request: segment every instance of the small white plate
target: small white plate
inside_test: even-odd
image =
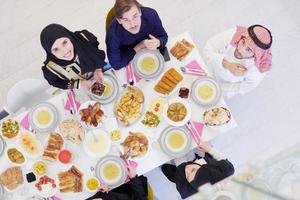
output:
[[[163,116],[166,122],[173,126],[182,126],[186,124],[190,119],[192,114],[190,104],[185,100],[176,97],[168,101],[164,106],[163,112]],[[176,122],[168,118],[170,117],[167,116],[167,112],[170,105],[174,103],[180,103],[184,105],[187,111],[185,118],[183,120]]]
[[[58,183],[54,178],[50,177],[49,178],[53,179],[56,186],[57,187],[50,189],[52,190],[46,191],[39,191],[34,185],[35,190],[37,193],[39,195],[44,198],[48,198],[54,196],[58,191],[59,184],[56,183]],[[38,179],[36,183],[39,181]],[[39,180],[41,178],[40,176]]]
[[[32,158],[36,158],[41,155],[42,151],[42,148],[41,143],[36,136],[32,133],[28,131],[20,131],[19,136],[19,142],[22,149],[25,153],[27,157]],[[23,134],[25,134],[23,135],[27,134],[35,140],[36,140],[38,149],[37,153],[33,155],[28,152],[27,151],[23,146],[21,141],[20,141]]]
[[[27,162],[27,160],[25,152],[22,150],[21,149],[18,145],[18,147],[12,146],[8,146],[5,150],[5,155],[8,161],[15,166],[24,166]],[[19,164],[19,163],[12,162],[9,158],[7,152],[10,148],[11,149],[14,148],[18,150],[23,156],[24,158],[24,162]]]

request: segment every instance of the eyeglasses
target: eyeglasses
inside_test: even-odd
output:
[[[132,18],[132,19],[125,18],[121,18],[120,20],[125,23],[130,24],[130,23],[134,23],[140,20],[142,14],[140,13],[135,14]]]

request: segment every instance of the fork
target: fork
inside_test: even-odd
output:
[[[111,71],[112,74],[121,85],[121,81],[120,80],[113,69]],[[127,87],[127,83],[123,83],[121,86],[121,87],[126,88]]]

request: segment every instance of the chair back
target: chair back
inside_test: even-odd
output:
[[[51,95],[47,93],[47,89],[51,87],[50,86],[45,80],[33,79],[25,79],[16,83],[8,92],[6,101],[6,105],[4,106],[4,110],[5,110],[10,114],[14,114],[18,112],[23,107],[27,109],[27,108],[31,107],[36,104],[47,100],[52,97]]]

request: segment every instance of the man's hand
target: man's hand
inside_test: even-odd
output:
[[[246,73],[247,69],[246,67],[238,63],[232,63],[224,59],[223,59],[222,63],[224,67],[225,68],[229,70],[233,75],[238,76],[242,76]]]
[[[160,45],[160,40],[154,37],[153,35],[149,34],[150,39],[147,39],[143,42],[145,43],[145,47],[148,49],[153,50],[157,49]]]
[[[143,40],[137,44],[134,48],[134,49],[136,53],[140,50],[146,48],[145,44],[145,40]]]
[[[103,82],[103,74],[101,69],[99,68],[100,69],[96,69],[93,74],[94,80],[101,83]]]

